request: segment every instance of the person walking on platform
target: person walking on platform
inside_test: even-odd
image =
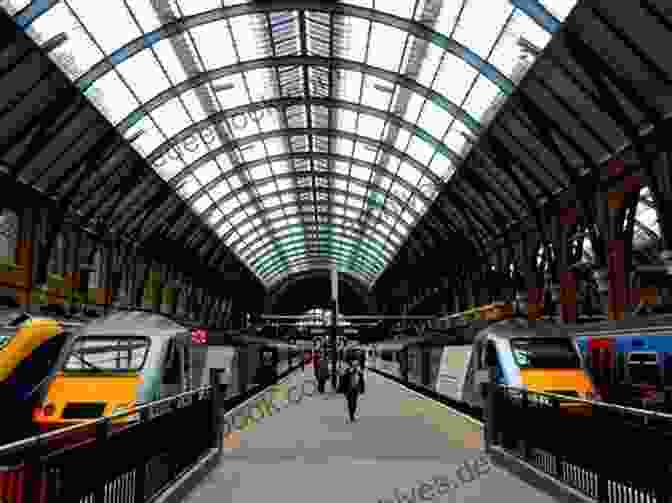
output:
[[[346,418],[346,422],[354,422],[358,420],[356,416],[359,395],[363,392],[363,386],[364,384],[362,371],[358,368],[358,364],[351,360],[347,363],[347,368],[341,379],[339,390],[345,395],[348,411],[349,421]]]
[[[318,355],[318,359],[316,365],[316,375],[318,383],[318,392],[322,395],[325,391],[325,384],[328,379],[329,375],[328,360],[324,354],[320,354],[322,355]]]

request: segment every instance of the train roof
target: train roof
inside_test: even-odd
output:
[[[58,322],[64,327],[80,327],[84,325],[83,322],[55,316],[35,315],[20,308],[7,308],[5,309],[0,309],[0,327],[11,329],[15,329],[23,325],[28,322],[38,321],[47,321]]]
[[[485,338],[489,335],[499,337],[504,339],[523,338],[547,338],[568,337],[569,334],[564,325],[552,323],[547,321],[537,320],[530,320],[524,317],[517,317],[496,322],[479,332],[476,336],[477,339]]]
[[[628,335],[628,332],[635,332],[641,336],[643,331],[648,335],[665,335],[672,334],[672,314],[662,314],[628,318],[623,320],[610,320],[594,323],[578,324],[566,325],[567,329],[574,335],[578,336],[589,335],[595,335],[608,336],[610,332],[614,335]]]
[[[161,336],[188,332],[189,329],[175,322],[164,315],[142,311],[125,311],[116,313],[94,320],[84,327],[84,331],[86,335],[106,336],[133,335],[160,335],[156,332],[162,332]]]

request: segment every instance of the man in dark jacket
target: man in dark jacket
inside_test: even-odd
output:
[[[340,390],[345,394],[348,410],[349,422],[354,422],[357,420],[356,415],[359,395],[363,390],[364,383],[363,378],[363,373],[358,364],[358,360],[348,360],[347,364],[347,368],[341,379],[341,383]]]
[[[325,392],[325,385],[327,380],[329,376],[329,362],[325,354],[319,354],[316,364],[316,376],[318,383],[318,392],[321,394]]]

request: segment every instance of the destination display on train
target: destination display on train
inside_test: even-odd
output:
[[[207,344],[208,334],[207,330],[201,329],[191,329],[191,334],[192,344]]]

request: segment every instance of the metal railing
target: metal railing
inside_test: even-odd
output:
[[[259,385],[226,401],[219,385],[204,387],[138,406],[111,416],[91,420],[15,442],[0,447],[0,503],[142,503],[151,501],[187,471],[211,453],[221,453],[222,449],[224,415],[247,404],[267,389],[267,385]],[[281,382],[299,366],[291,365],[285,372],[281,372],[275,382]],[[216,383],[218,369],[211,369],[211,383]]]
[[[492,444],[520,458],[561,482],[579,491],[593,500],[608,503],[662,503],[672,500],[672,485],[670,479],[672,464],[672,415],[599,402],[594,402],[547,393],[491,384],[493,409],[487,423],[492,432],[490,437]]]
[[[8,503],[95,502],[113,501],[139,503],[150,500],[212,449],[217,447],[221,429],[217,407],[217,393],[209,386],[144,405],[122,413],[85,422],[3,446],[0,450],[0,470],[4,471],[1,497]],[[119,420],[132,415],[132,421],[124,423]],[[184,432],[191,425],[190,431]]]

